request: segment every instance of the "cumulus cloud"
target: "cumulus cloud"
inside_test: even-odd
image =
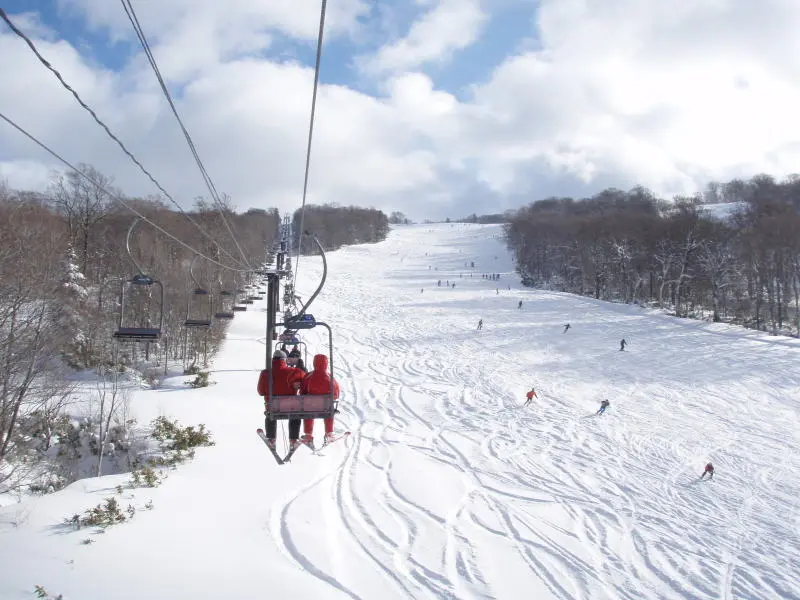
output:
[[[360,84],[321,85],[313,150],[309,201],[360,205],[402,211],[417,219],[497,211],[550,194],[589,194],[610,185],[625,188],[641,183],[664,195],[697,191],[708,181],[765,172],[783,176],[800,164],[800,124],[795,117],[800,101],[800,4],[793,0],[676,0],[667,4],[656,0],[542,0],[530,11],[531,37],[466,89],[444,90],[435,75],[422,73],[425,64],[442,64],[479,38],[498,3],[430,0],[403,37],[386,43],[369,56],[354,42],[376,16],[361,0],[331,2],[328,39],[340,44],[322,66],[359,57],[378,93],[366,93]],[[280,60],[269,54],[277,35],[314,47],[319,2],[174,0],[136,5],[165,75],[176,88],[177,105],[219,190],[229,193],[239,207],[261,206],[292,210],[299,205],[313,73],[309,66]],[[117,72],[99,66],[28,15],[24,22],[43,52],[176,197],[188,206],[205,188],[177,127],[139,53]],[[1,110],[75,161],[92,163],[130,194],[149,194],[155,191],[15,36],[0,30],[0,61],[4,75],[0,96]],[[55,165],[12,130],[0,125],[0,174],[16,187],[29,187]],[[85,16],[87,27],[108,32],[122,44],[133,40],[120,7],[101,0],[60,0],[61,9]],[[448,11],[461,17],[440,20]]]
[[[800,67],[799,40],[794,33],[800,25],[800,3],[780,0],[755,4],[744,0],[687,0],[667,3],[625,0],[591,3],[574,0],[544,0],[537,15],[541,49],[510,57],[495,71],[488,83],[475,87],[472,102],[489,110],[497,132],[488,137],[490,146],[505,154],[507,170],[516,162],[517,177],[498,179],[500,189],[519,184],[529,160],[540,157],[556,169],[588,181],[602,173],[616,173],[621,182],[641,182],[665,193],[696,190],[706,178],[766,172],[787,173],[798,156],[789,149],[800,134],[800,123],[790,117],[800,98],[800,88],[790,75]],[[479,126],[474,136],[481,139],[488,133]]]
[[[276,2],[272,0],[169,0],[161,2],[139,2],[134,4],[137,16],[154,51],[165,76],[172,82],[182,82],[190,79],[216,63],[266,50],[271,46],[275,34],[303,41],[316,41],[318,31],[320,3],[315,0],[300,0],[289,2]],[[113,41],[136,41],[135,34],[124,11],[118,3],[101,0],[57,0],[62,13],[83,16],[89,29],[109,32]],[[326,13],[326,38],[331,39],[350,34],[357,28],[358,19],[369,12],[368,0],[338,0],[329,4]]]
[[[449,60],[456,51],[466,48],[477,40],[489,16],[482,10],[479,0],[440,0],[419,19],[414,22],[406,36],[382,46],[374,55],[360,58],[359,63],[364,70],[372,74],[379,74],[383,72],[404,71],[414,69],[428,62],[440,63]]]

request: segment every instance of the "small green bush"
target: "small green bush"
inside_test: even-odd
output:
[[[132,471],[131,486],[134,487],[147,487],[152,488],[157,487],[160,483],[159,475],[154,469],[149,466],[145,466],[140,469]]]
[[[124,522],[126,517],[116,499],[112,497],[105,499],[103,503],[99,504],[95,507],[87,510],[83,516],[77,514],[66,520],[67,523],[79,529],[86,526],[98,526],[104,528],[116,524]],[[131,509],[134,507],[129,506],[127,510],[129,515],[133,516]]]
[[[171,421],[162,416],[154,420],[152,424],[153,430],[152,437],[160,442],[166,444],[166,449],[174,451],[187,451],[194,447],[214,445],[210,432],[205,429],[205,425],[180,427],[176,420]]]
[[[195,380],[188,381],[184,382],[194,389],[199,388],[206,387],[210,385],[209,377],[209,373],[206,371],[200,371],[196,373]]]

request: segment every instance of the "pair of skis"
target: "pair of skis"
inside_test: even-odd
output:
[[[263,429],[259,428],[256,432],[259,437],[260,437],[279,465],[282,465],[289,462],[295,452],[302,446],[307,446],[314,454],[319,455],[319,452],[326,447],[350,435],[350,430],[337,435],[332,439],[324,442],[320,448],[316,448],[300,440],[284,457],[280,457],[275,448],[268,443],[268,440]]]

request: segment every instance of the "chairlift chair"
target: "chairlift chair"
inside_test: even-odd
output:
[[[184,322],[184,327],[189,328],[208,328],[212,325],[213,305],[213,295],[199,284],[193,272],[194,264],[199,255],[196,253],[190,265],[190,276],[196,288],[188,295],[186,318]]]
[[[164,288],[161,282],[141,273],[128,280],[123,281],[121,285],[120,304],[120,313],[117,331],[113,335],[115,339],[126,341],[152,341],[157,340],[161,337],[163,326]],[[130,292],[138,288],[135,286],[159,287],[159,296],[158,319],[152,319],[152,310],[147,316],[146,321],[151,323],[157,320],[159,326],[155,327],[136,326],[128,323],[128,311],[130,299]]]
[[[234,313],[236,309],[235,304],[235,293],[227,290],[221,290],[218,294],[220,298],[218,311],[214,313],[214,318],[221,320],[229,320],[234,318]]]
[[[236,299],[237,297],[236,303],[242,305],[253,304],[253,301],[248,299],[248,290],[245,288],[236,288]],[[240,310],[246,310],[246,305]]]
[[[152,341],[157,340],[162,336],[164,315],[164,288],[161,282],[145,274],[142,268],[134,258],[130,250],[130,237],[140,218],[136,217],[130,226],[126,238],[126,249],[129,257],[139,272],[130,279],[121,281],[120,304],[120,313],[117,331],[112,334],[114,338],[123,341]],[[159,300],[157,316],[151,306],[140,322],[151,323],[158,322],[158,327],[137,325],[129,321],[131,292],[152,288],[156,285],[159,289]]]
[[[270,380],[269,387],[270,393],[267,398],[265,416],[270,420],[303,419],[331,418],[335,415],[338,403],[334,396],[334,387],[333,344],[331,328],[324,322],[315,321],[312,315],[305,314],[298,320],[287,321],[282,324],[284,328],[295,330],[300,329],[310,329],[320,325],[328,330],[328,359],[331,382],[331,390],[329,394],[313,395],[309,394],[293,395],[271,395],[272,382]]]
[[[251,303],[257,300],[262,299],[258,295],[257,290],[253,284],[246,285],[247,294],[247,298]]]
[[[213,297],[207,290],[200,288],[195,288],[189,295],[187,302],[187,315],[184,323],[184,327],[195,328],[206,328],[210,327],[212,323],[213,307]]]

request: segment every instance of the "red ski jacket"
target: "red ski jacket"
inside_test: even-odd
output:
[[[301,389],[302,394],[320,395],[331,393],[331,378],[327,371],[328,367],[328,357],[323,354],[318,354],[314,356],[313,363],[314,370],[307,374],[302,382]],[[338,399],[340,391],[338,382],[333,379],[333,385],[334,399]]]
[[[526,398],[531,401],[533,397],[538,397],[535,392],[536,391],[531,390],[526,394]]]
[[[300,383],[305,375],[302,370],[288,366],[284,359],[273,359],[272,364],[272,391],[274,395],[293,395],[297,393],[297,389],[294,386],[295,383]],[[265,369],[261,371],[257,387],[258,395],[266,397],[269,392],[268,370]]]

